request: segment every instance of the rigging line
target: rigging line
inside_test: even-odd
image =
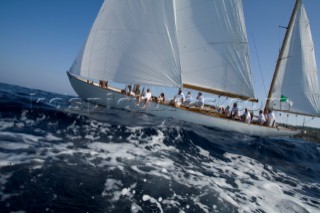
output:
[[[259,67],[259,69],[261,76],[264,89],[265,95],[267,98],[267,92],[265,84],[265,81],[263,75],[260,61],[256,45],[254,35],[252,34],[253,41],[254,45],[257,58]]]
[[[279,54],[281,51],[281,39],[280,30],[280,26],[278,26],[278,47],[280,47],[279,50]]]

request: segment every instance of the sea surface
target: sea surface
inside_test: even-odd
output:
[[[142,113],[91,106],[74,97],[61,95],[4,84],[0,84],[0,212],[90,212],[94,213],[105,212],[178,212],[291,212],[320,212],[320,144],[287,137],[283,138],[265,138],[253,137],[192,124],[172,119],[166,119],[155,117]]]

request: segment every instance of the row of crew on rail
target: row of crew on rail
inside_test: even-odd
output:
[[[232,108],[231,111],[229,106],[228,106],[224,109],[225,108],[220,108],[222,113],[228,117],[232,118],[233,119],[238,119],[250,124],[252,122],[257,124],[262,125],[273,127],[276,125],[276,117],[273,111],[269,109],[266,111],[259,110],[259,115],[254,115],[253,111],[251,111],[246,108],[245,109],[242,115],[240,117],[240,112],[238,108],[237,103],[234,103]],[[256,118],[256,120],[253,120],[253,118]]]
[[[180,88],[178,92],[171,101],[167,102],[166,101],[165,95],[163,92],[157,97],[152,96],[150,89],[147,89],[147,92],[138,97],[138,103],[144,102],[144,107],[145,107],[147,102],[151,100],[155,100],[157,103],[164,104],[169,104],[175,107],[179,108],[182,104],[186,107],[197,107],[202,108],[204,105],[204,98],[202,93],[200,91],[198,94],[195,101],[193,100],[190,90],[187,95],[186,97]],[[130,95],[132,95],[131,91],[130,93],[129,91]]]
[[[128,86],[126,93],[129,95],[137,97],[137,105],[143,102],[143,107],[145,108],[148,102],[152,100],[156,101],[157,103],[164,104],[169,104],[173,106],[178,108],[182,105],[186,107],[197,107],[201,109],[204,107],[204,98],[203,93],[199,92],[195,100],[193,99],[190,90],[187,94],[187,96],[185,96],[180,87],[178,92],[170,102],[166,102],[165,95],[163,92],[157,97],[153,96],[149,87],[145,93],[144,90],[141,96],[140,93],[139,88]],[[276,118],[274,113],[270,109],[265,112],[264,113],[261,109],[258,116],[254,115],[254,113],[246,108],[245,109],[242,115],[240,115],[240,110],[235,102],[231,110],[229,105],[225,108],[221,107],[217,108],[213,106],[213,110],[229,118],[242,121],[248,123],[248,124],[253,123],[273,127],[276,123]],[[256,120],[252,119],[256,118]]]

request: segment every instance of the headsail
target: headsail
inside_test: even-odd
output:
[[[245,99],[254,97],[249,58],[248,42],[244,17],[242,4],[242,0],[176,0],[177,31],[182,73],[182,79],[184,86],[194,89],[197,89],[218,94],[241,98]]]
[[[270,99],[267,104],[267,107],[277,110],[284,111],[288,111],[293,113],[309,115],[320,115],[320,103],[318,83],[317,69],[314,46],[311,33],[309,21],[303,4],[301,0],[297,0],[296,4],[288,29],[278,61],[275,73],[273,84],[270,89],[269,97]]]
[[[175,26],[174,5],[173,0],[153,0],[143,1],[111,0],[105,0],[92,28],[85,45],[70,70],[71,72],[82,76],[88,78],[103,80],[110,80],[121,83],[158,85],[169,86],[181,86],[181,73],[179,55]]]

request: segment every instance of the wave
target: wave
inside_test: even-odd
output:
[[[9,211],[41,212],[46,211],[129,212],[263,212],[319,212],[320,198],[320,149],[317,144],[290,138],[277,138],[273,139],[245,136],[237,133],[199,126],[171,119],[161,119],[141,113],[130,112],[123,110],[101,109],[94,111],[68,108],[70,97],[16,87],[2,85],[0,91],[0,210]],[[59,102],[49,102],[53,98],[59,98]]]

